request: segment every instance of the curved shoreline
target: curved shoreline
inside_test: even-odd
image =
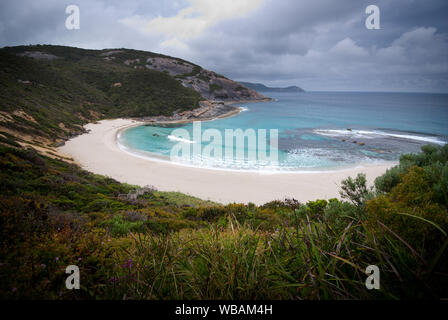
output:
[[[350,171],[354,169],[358,169],[386,165],[395,165],[399,163],[394,161],[379,160],[377,163],[373,162],[369,162],[350,164],[334,167],[324,167],[318,168],[314,167],[310,168],[304,168],[299,170],[293,169],[289,170],[289,169],[272,170],[264,169],[259,170],[255,169],[233,169],[221,167],[202,167],[197,165],[181,162],[173,162],[167,157],[140,150],[134,149],[120,142],[120,133],[133,127],[139,126],[145,124],[135,124],[118,130],[115,137],[115,142],[120,150],[132,156],[151,161],[159,162],[183,167],[200,169],[204,170],[221,171],[240,173],[271,174],[275,175],[278,174],[301,174],[306,173],[313,174],[326,173]]]
[[[240,172],[225,170],[212,170],[204,168],[191,167],[139,157],[130,154],[121,150],[116,141],[117,134],[122,130],[146,123],[128,119],[116,119],[114,120],[104,120],[94,124],[88,124],[84,127],[91,132],[76,137],[68,141],[58,150],[65,156],[72,157],[81,167],[94,173],[108,176],[122,182],[143,186],[152,185],[162,191],[177,191],[204,199],[224,203],[246,203],[250,202],[261,204],[271,201],[292,197],[303,202],[311,200],[335,198],[339,197],[339,186],[342,180],[350,176],[355,176],[359,173],[365,173],[370,184],[388,169],[396,164],[375,165],[327,172],[296,172],[287,174],[246,172]]]

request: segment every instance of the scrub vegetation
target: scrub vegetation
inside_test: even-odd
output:
[[[447,197],[448,193],[448,147],[425,146],[422,153],[402,156],[399,165],[376,180],[375,188],[368,189],[363,175],[342,182],[341,194],[343,201],[335,199],[300,203],[292,199],[271,202],[261,206],[239,204],[221,205],[176,193],[159,192],[153,189],[133,200],[122,197],[138,187],[119,183],[109,178],[89,173],[72,164],[42,156],[34,150],[4,146],[0,150],[0,214],[1,236],[0,294],[2,298],[58,299],[436,299],[447,295],[448,245]],[[65,289],[65,267],[73,263],[81,269],[81,290]],[[369,265],[377,265],[381,272],[381,290],[367,290],[365,268]]]

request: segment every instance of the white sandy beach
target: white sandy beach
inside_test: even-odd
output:
[[[374,179],[382,174],[397,163],[375,165],[325,172],[305,172],[272,174],[249,172],[240,172],[189,167],[138,157],[123,151],[117,145],[116,138],[117,132],[132,125],[139,125],[138,121],[123,119],[115,120],[104,120],[98,123],[85,125],[91,133],[84,134],[68,141],[59,150],[62,155],[73,158],[81,167],[91,172],[108,176],[119,181],[142,186],[151,185],[162,191],[177,191],[201,198],[223,203],[245,203],[250,202],[261,204],[273,200],[291,197],[303,202],[319,199],[339,198],[340,182],[349,176],[355,177],[359,173],[366,173],[369,184],[373,184]]]

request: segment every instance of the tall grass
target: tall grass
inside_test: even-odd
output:
[[[412,297],[426,292],[427,283],[415,271],[426,264],[413,248],[379,220],[375,221],[381,232],[361,217],[346,216],[338,225],[326,217],[311,217],[300,214],[300,210],[296,210],[296,218],[291,226],[281,226],[274,232],[260,231],[246,224],[240,225],[235,218],[229,216],[226,228],[212,225],[208,229],[183,231],[167,235],[154,236],[149,233],[133,235],[135,244],[126,251],[127,263],[117,267],[113,287],[108,294],[113,298],[152,299],[358,299]],[[366,279],[365,268],[372,264],[377,265],[381,271],[381,290],[367,290],[365,284]],[[407,289],[416,288],[411,292],[403,292],[404,283]]]
[[[448,201],[448,145],[442,148],[426,147],[423,154],[404,156],[399,166],[404,169],[389,171],[376,182],[376,190],[366,188],[366,177],[360,176],[342,181],[342,202],[336,199],[311,201],[303,205],[295,200],[273,201],[262,206],[237,204],[223,206],[173,194],[155,192],[133,202],[121,201],[116,195],[129,192],[132,186],[124,185],[104,177],[90,175],[60,161],[41,157],[34,152],[0,147],[0,179],[3,192],[0,202],[1,237],[0,292],[1,297],[19,298],[179,299],[422,299],[448,297]],[[69,292],[65,289],[65,266],[77,264],[82,273],[82,289]],[[380,271],[380,290],[368,290],[365,285],[366,277],[365,270],[368,265],[376,265]]]

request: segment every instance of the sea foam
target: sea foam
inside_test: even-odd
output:
[[[417,135],[392,133],[380,131],[372,130],[353,130],[319,129],[315,129],[313,132],[320,135],[332,137],[348,137],[357,138],[372,139],[382,137],[388,137],[419,141],[424,142],[433,143],[443,145],[447,143],[439,139],[440,138],[434,137]]]
[[[181,138],[173,135],[169,135],[168,138],[169,140],[173,141],[182,142],[190,144],[193,144],[197,142],[193,141],[187,139]]]

